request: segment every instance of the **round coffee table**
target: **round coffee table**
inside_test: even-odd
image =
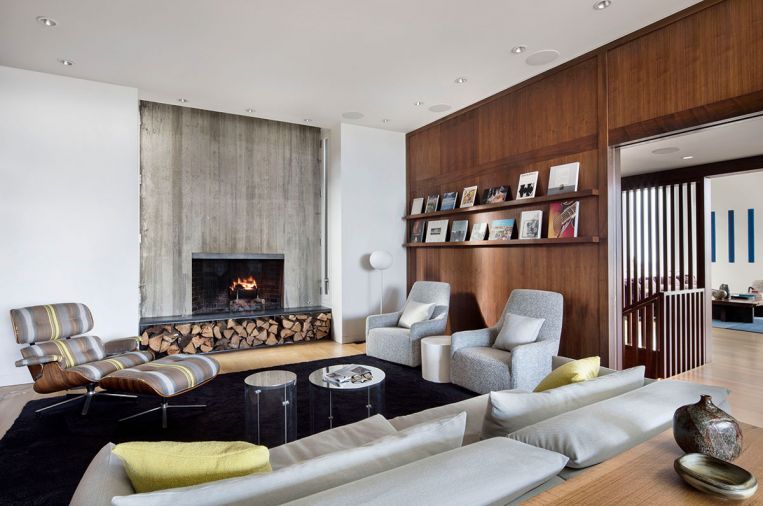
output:
[[[370,417],[384,410],[384,389],[385,373],[380,369],[372,366],[353,364],[338,364],[313,371],[309,376],[310,390],[310,411],[311,433],[333,428],[335,419],[343,423],[355,421],[363,415]],[[364,382],[348,382],[338,385],[323,380],[323,372],[335,372],[346,367],[361,367],[371,371],[372,379]],[[334,405],[334,396],[338,396],[342,399],[342,403],[339,407]],[[364,413],[359,410],[365,408]]]
[[[295,440],[297,435],[297,377],[295,373],[282,370],[273,370],[255,373],[245,378],[245,402],[246,434],[249,441],[259,444],[268,443],[268,446],[275,446]],[[269,428],[276,424],[280,425],[281,421],[280,414],[283,414],[283,441],[276,439],[264,441],[261,431],[261,421],[267,420]]]
[[[438,383],[450,383],[450,358],[451,336],[431,336],[421,339],[422,376],[425,380]]]

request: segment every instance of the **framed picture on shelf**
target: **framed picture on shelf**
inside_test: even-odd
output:
[[[451,226],[450,237],[450,242],[461,242],[465,241],[468,231],[468,226],[469,224],[467,220],[460,220],[454,221]]]
[[[438,211],[439,199],[439,194],[437,195],[427,197],[425,213],[430,213]]]
[[[550,171],[548,189],[548,195],[554,195],[578,191],[578,179],[580,163],[578,161],[566,164],[560,165],[550,167]]]
[[[500,186],[487,189],[484,194],[483,201],[484,204],[492,204],[497,203],[504,202],[508,199],[509,191],[509,186]]]
[[[491,222],[490,229],[489,240],[509,240],[512,238],[515,221],[514,219],[502,219],[500,220],[495,220]]]
[[[463,189],[460,208],[464,208],[471,207],[475,205],[477,195],[478,187],[476,186],[472,186]]]
[[[536,192],[538,176],[538,171],[525,173],[520,175],[517,191],[516,200],[532,198],[536,197]]]
[[[555,202],[551,203],[549,209],[548,238],[572,238],[577,237],[578,231],[579,201],[569,201],[567,202]]]
[[[426,243],[446,242],[447,240],[448,220],[433,220],[427,222]]]
[[[519,239],[541,239],[541,228],[543,211],[539,210],[535,210],[533,211],[525,211],[521,213],[521,222],[519,235]]]
[[[458,192],[448,192],[443,195],[443,198],[441,208],[442,211],[455,209],[457,201]]]
[[[486,235],[487,231],[487,222],[482,222],[480,223],[476,223],[472,225],[471,234],[468,241],[481,241],[485,240]]]
[[[418,220],[413,223],[411,228],[410,243],[418,243],[423,242],[424,238],[425,226],[425,222],[422,220]]]
[[[418,198],[414,198],[412,201],[410,214],[415,215],[422,214],[423,210],[424,199],[420,197]]]

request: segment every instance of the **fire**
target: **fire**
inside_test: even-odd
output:
[[[237,278],[231,283],[230,290],[234,291],[238,288],[245,290],[253,290],[257,288],[257,283],[255,278],[251,275],[244,278]]]

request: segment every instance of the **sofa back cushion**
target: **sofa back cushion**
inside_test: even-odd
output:
[[[675,410],[684,405],[697,402],[702,394],[710,394],[717,405],[724,405],[729,391],[723,388],[673,380],[662,380],[621,395],[579,408],[536,423],[510,434],[510,438],[538,447],[557,452],[569,457],[568,467],[583,468],[600,463],[655,436],[671,427]]]
[[[194,486],[114,498],[111,503],[116,506],[135,505],[145,506],[173,504],[194,505],[255,504],[259,506],[278,505],[422,459],[461,446],[466,420],[466,413],[461,413],[453,417],[418,425],[360,447],[332,453],[268,473],[235,478]]]
[[[466,412],[467,416],[466,427],[463,441],[463,445],[467,445],[479,441],[488,400],[488,394],[483,394],[469,399],[428,409],[407,415],[397,417],[390,420],[389,421],[396,430],[404,430],[410,427],[442,418],[451,417],[461,412]]]
[[[643,365],[578,383],[574,383],[542,392],[532,393],[517,391],[490,392],[481,438],[485,439],[491,437],[505,436],[528,426],[563,413],[606,399],[617,396],[643,386],[645,369]]]

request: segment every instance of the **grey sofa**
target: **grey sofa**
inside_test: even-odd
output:
[[[551,370],[551,359],[558,353],[563,319],[563,297],[560,293],[537,290],[517,289],[512,291],[500,319],[495,326],[484,329],[453,333],[451,345],[451,379],[453,383],[478,393],[514,389],[533,390],[538,384]],[[545,319],[535,342],[515,347],[512,352],[492,347],[501,329],[507,313]]]
[[[432,303],[436,304],[434,311],[430,320],[413,324],[410,329],[399,327],[398,322],[403,311],[369,316],[366,321],[366,355],[417,368],[421,363],[420,341],[424,337],[443,334],[447,325],[450,296],[450,284],[441,282],[417,281],[413,286],[407,300],[422,303]]]

